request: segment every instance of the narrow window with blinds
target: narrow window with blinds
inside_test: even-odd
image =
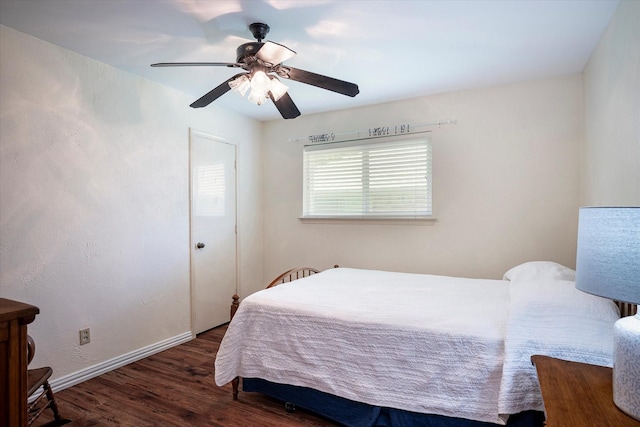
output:
[[[432,216],[431,145],[429,138],[412,136],[412,137],[383,142],[354,142],[309,146],[304,148],[303,218],[349,218],[354,219],[397,218],[426,218]]]

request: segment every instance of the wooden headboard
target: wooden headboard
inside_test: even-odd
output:
[[[280,284],[285,283],[302,278],[307,277],[321,271],[314,268],[306,267],[301,267],[297,268],[291,269],[281,274],[277,277],[266,287],[267,289],[276,286]],[[238,309],[240,303],[239,299],[240,299],[239,295],[235,294],[232,298],[232,302],[230,310],[230,319],[234,319],[233,318],[235,314]],[[333,267],[338,267],[338,264]]]
[[[301,267],[289,270],[281,274],[272,281],[267,287],[267,289],[276,286],[280,284],[285,283],[302,278],[307,277],[320,271],[316,269],[308,267]]]
[[[638,306],[635,304],[627,303],[618,301],[614,301],[618,307],[620,311],[620,317],[632,316],[638,313]]]

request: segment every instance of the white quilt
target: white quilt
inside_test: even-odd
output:
[[[534,280],[523,279],[512,283],[510,288],[511,298],[511,307],[505,340],[505,357],[499,404],[500,413],[512,414],[531,409],[544,410],[535,368],[530,362],[531,354],[545,355],[566,360],[612,367],[613,349],[613,335],[614,323],[619,317],[618,309],[612,301],[585,293],[575,288],[575,282],[571,281],[547,278],[543,280],[538,278]]]
[[[215,377],[217,385],[224,385],[237,376],[262,378],[273,382],[308,387],[371,405],[505,424],[508,415],[531,409],[543,410],[535,369],[530,362],[531,355],[538,354],[611,367],[613,322],[619,317],[613,301],[589,295],[574,289],[575,272],[556,263],[532,262],[515,267],[505,274],[505,280],[488,280],[340,268],[331,270],[253,294],[242,302],[221,344],[215,363]]]
[[[500,423],[498,404],[509,302],[509,281],[473,279],[340,268],[331,270],[253,294],[242,302],[221,344],[215,363],[215,377],[217,385],[224,385],[237,376],[262,378],[274,382],[308,387],[356,401],[381,406]]]

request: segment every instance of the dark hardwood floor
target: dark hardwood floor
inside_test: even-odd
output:
[[[232,400],[230,384],[219,388],[214,381],[214,358],[226,329],[225,325],[198,335],[196,339],[84,382],[55,394],[62,415],[73,420],[72,427],[87,426],[129,426],[133,427],[156,426],[281,426],[335,426],[331,422],[302,410],[287,414],[282,403],[256,393],[240,393],[238,402]],[[53,419],[48,409],[32,426],[40,427]]]

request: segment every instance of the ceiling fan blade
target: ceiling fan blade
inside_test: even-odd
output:
[[[238,67],[242,67],[242,64],[234,63],[212,62],[177,62],[173,63],[159,63],[151,64],[151,67],[171,67],[192,66],[215,66]]]
[[[278,100],[276,101],[270,91],[269,95],[271,99],[284,119],[292,119],[297,117],[301,114],[297,107],[287,92]]]
[[[190,107],[194,108],[198,108],[205,107],[218,98],[223,95],[231,89],[229,82],[242,75],[248,73],[240,73],[230,78],[191,104],[190,103]]]
[[[356,84],[329,77],[306,71],[290,67],[279,67],[277,74],[281,77],[290,79],[342,94],[352,97],[356,96],[359,92],[359,88]]]
[[[283,45],[268,41],[267,40],[260,48],[255,55],[258,59],[273,65],[277,65],[291,58],[296,55],[296,52],[290,49]]]

